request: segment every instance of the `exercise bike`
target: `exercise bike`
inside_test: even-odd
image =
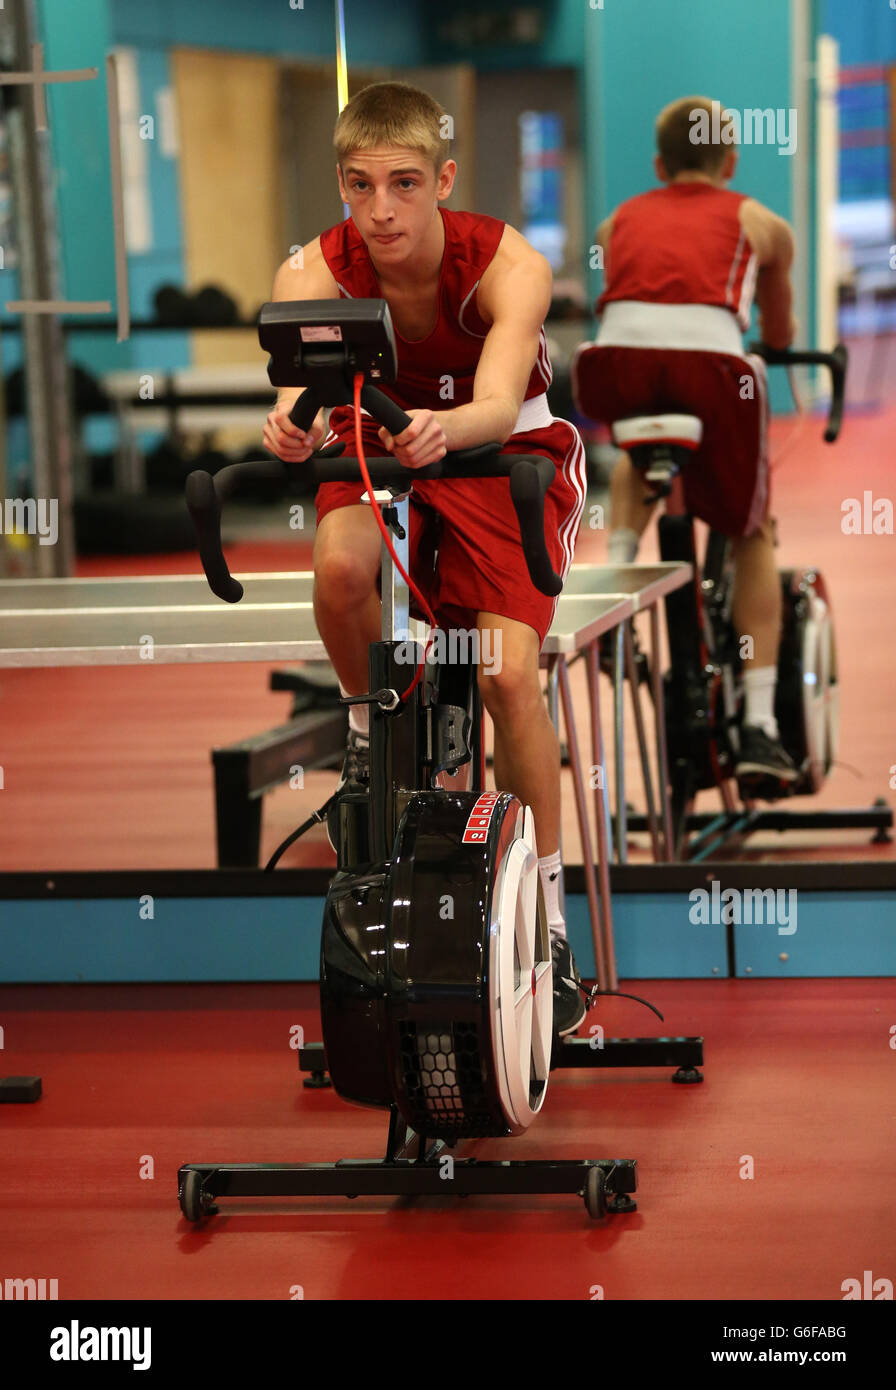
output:
[[[551,567],[544,537],[544,496],[555,474],[550,459],[506,454],[490,445],[445,456],[439,463],[410,472],[391,457],[366,463],[370,504],[383,510],[382,640],[369,648],[370,691],[356,699],[370,706],[370,793],[343,792],[335,802],[337,869],[327,895],[322,932],[320,986],[323,1052],[335,1091],[348,1101],[389,1111],[386,1159],[281,1165],[185,1164],[178,1173],[181,1212],[195,1223],[216,1212],[216,1196],[396,1193],[566,1192],[581,1195],[591,1217],[634,1209],[635,1160],[453,1161],[447,1186],[439,1155],[463,1139],[520,1135],[544,1107],[552,1059],[552,967],[532,812],[509,793],[484,791],[485,761],[476,675],[470,664],[436,667],[408,637],[409,592],[386,539],[407,572],[410,495],[413,478],[507,477],[531,579],[541,592],[558,595],[563,583]],[[321,406],[355,403],[397,436],[411,421],[373,382],[394,381],[398,362],[388,305],[382,299],[268,304],[260,312],[259,333],[273,386],[305,386],[290,415],[296,425],[307,430]],[[221,545],[221,504],[246,478],[267,480],[282,496],[283,481],[358,481],[361,466],[336,444],[294,467],[275,459],[229,466],[213,477],[196,472],[188,479],[187,497],[209,586],[224,601],[237,602],[244,590],[229,572]],[[269,867],[298,834],[333,811],[333,798],[279,849]],[[464,769],[469,788],[451,788]],[[407,659],[409,645],[417,659],[417,677]]]
[[[730,542],[723,534],[709,530],[702,567],[698,562],[693,519],[684,507],[682,477],[702,439],[702,420],[691,414],[665,413],[614,420],[610,428],[615,445],[626,451],[645,482],[645,501],[668,499],[658,525],[661,560],[691,563],[694,581],[665,599],[670,668],[663,677],[673,858],[699,860],[759,829],[875,827],[877,839],[887,839],[893,811],[881,801],[867,810],[803,813],[757,809],[755,800],[774,801],[819,792],[836,758],[838,734],[838,676],[831,599],[823,576],[814,568],[780,570],[783,610],[775,710],[783,745],[798,771],[795,781],[745,780],[739,787],[735,777],[744,707],[740,642],[731,617],[734,571]],[[754,343],[749,350],[773,366],[822,365],[830,371],[832,389],[824,441],[835,442],[842,424],[848,350],[839,343],[832,353],[774,349]],[[589,373],[600,369],[593,348],[580,348],[574,367],[577,399],[587,413]],[[721,814],[693,814],[696,793],[717,788],[724,808]],[[630,829],[646,829],[645,817],[629,816]]]

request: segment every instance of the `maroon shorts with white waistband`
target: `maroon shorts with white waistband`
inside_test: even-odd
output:
[[[631,416],[665,413],[694,414],[703,424],[702,440],[682,476],[687,510],[729,538],[754,534],[765,519],[770,501],[767,438],[768,412],[765,363],[762,358],[704,350],[675,350],[640,347],[590,345],[580,348],[572,364],[576,402],[583,415],[608,424]]]
[[[524,623],[536,631],[541,645],[552,623],[557,600],[539,593],[531,582],[521,546],[519,526],[506,477],[414,481],[410,507],[410,573],[432,609],[439,627],[474,628],[478,612],[489,612]],[[556,475],[545,497],[545,531],[548,551],[554,570],[565,579],[572,559],[586,493],[585,453],[579,433],[568,421],[556,420],[549,426],[511,437],[503,447],[503,453],[542,454],[553,461]],[[362,483],[326,483],[317,490],[317,524],[334,509],[359,504],[365,489]],[[350,420],[336,424],[324,443],[344,442],[346,457],[356,456],[353,425]],[[363,445],[366,459],[388,456],[369,417],[364,417]]]

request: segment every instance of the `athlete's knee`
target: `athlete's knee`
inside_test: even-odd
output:
[[[766,516],[762,523],[747,535],[732,538],[732,551],[735,557],[751,548],[765,547],[774,548],[777,544],[777,526],[776,519],[770,516]]]
[[[314,558],[315,600],[333,608],[346,609],[356,606],[369,596],[375,586],[378,566],[371,564],[370,558],[343,544],[324,547]]]
[[[770,516],[766,516],[761,525],[757,530],[756,534],[761,537],[763,543],[773,548],[777,546],[777,523],[775,518]]]
[[[490,664],[480,663],[478,670],[478,685],[483,704],[493,718],[524,713],[542,701],[538,670],[537,653],[504,640],[500,654],[496,651]]]
[[[380,540],[370,508],[359,506],[338,507],[326,514],[319,522],[314,542],[313,565],[315,580],[315,603],[323,603],[328,607],[343,610],[362,603],[370,594],[375,586],[380,564]]]

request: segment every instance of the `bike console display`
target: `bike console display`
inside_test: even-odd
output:
[[[387,303],[381,299],[324,300],[270,302],[262,306],[259,317],[259,343],[269,353],[268,376],[274,387],[309,386],[320,383],[322,373],[334,372],[349,385],[358,371],[369,381],[393,383],[397,374],[397,354],[393,327]]]

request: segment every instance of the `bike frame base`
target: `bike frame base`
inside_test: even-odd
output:
[[[637,1160],[629,1159],[527,1160],[486,1161],[455,1156],[446,1140],[429,1141],[401,1121],[397,1108],[391,1107],[386,1153],[382,1159],[344,1159],[331,1163],[251,1164],[184,1164],[178,1172],[180,1186],[189,1172],[199,1173],[203,1214],[216,1215],[216,1197],[387,1196],[437,1196],[583,1194],[591,1168],[603,1169],[608,1213],[619,1214],[637,1210],[632,1194],[637,1190]],[[703,1037],[635,1038],[608,1038],[596,1047],[592,1038],[573,1037],[555,1041],[550,1069],[573,1068],[676,1067],[673,1082],[698,1085],[704,1078],[698,1069],[703,1063]],[[308,1043],[298,1050],[299,1069],[308,1074],[303,1085],[313,1089],[329,1086],[323,1043]]]
[[[572,1037],[554,1040],[551,1058],[551,1070],[566,1069],[613,1069],[633,1067],[676,1067],[679,1072],[694,1073],[703,1063],[703,1037],[667,1037],[606,1038],[599,1044],[592,1038]],[[310,1074],[302,1083],[308,1090],[330,1086],[323,1043],[306,1043],[298,1052],[300,1071]],[[697,1073],[688,1079],[702,1081],[702,1074]]]
[[[217,1197],[390,1196],[455,1196],[529,1194],[583,1194],[590,1168],[599,1167],[604,1171],[609,1209],[616,1212],[637,1210],[629,1195],[637,1191],[636,1160],[524,1160],[486,1161],[452,1158],[453,1170],[446,1170],[440,1151],[429,1150],[423,1158],[345,1159],[330,1163],[247,1165],[233,1164],[184,1164],[178,1172],[179,1186],[191,1170],[200,1174],[204,1213],[213,1216],[218,1209],[212,1204]]]
[[[390,1115],[386,1153],[383,1159],[344,1159],[329,1163],[248,1164],[183,1164],[178,1171],[179,1194],[185,1188],[188,1174],[198,1174],[199,1190],[197,1204],[201,1219],[219,1213],[214,1200],[220,1197],[385,1196],[457,1196],[527,1194],[564,1194],[584,1196],[592,1168],[602,1169],[606,1211],[613,1215],[637,1210],[631,1195],[637,1188],[637,1160],[602,1159],[485,1161],[448,1155],[449,1146],[443,1139],[430,1142],[406,1125],[393,1105]],[[322,1044],[311,1044],[306,1050],[316,1072],[324,1061]]]
[[[720,813],[693,813],[686,816],[684,824],[686,833],[695,832],[692,838],[685,840],[682,846],[683,858],[690,862],[700,862],[725,847],[741,844],[748,836],[761,831],[784,832],[798,830],[828,831],[834,829],[874,829],[873,843],[888,843],[892,842],[893,810],[886,802],[866,808],[849,808],[813,811],[802,811],[782,809],[752,809],[747,807]],[[650,829],[648,816],[628,814],[627,826],[630,831],[646,833]]]

